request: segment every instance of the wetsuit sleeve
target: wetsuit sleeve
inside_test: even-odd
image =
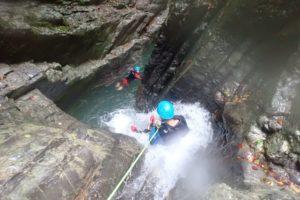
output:
[[[180,123],[181,126],[186,128],[187,130],[188,128],[187,123],[185,118],[183,116],[180,115],[176,117],[180,120],[181,125]]]

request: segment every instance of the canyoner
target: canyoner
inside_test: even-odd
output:
[[[159,142],[149,146],[142,161],[137,168],[134,169],[132,175],[126,182],[123,189],[118,194],[118,199],[130,199],[134,197],[137,199],[145,199],[145,198],[157,200],[167,198],[180,179],[185,176],[190,166],[196,166],[192,164],[196,158],[195,156],[197,152],[208,145],[212,138],[212,130],[209,113],[198,103],[194,104],[185,104],[178,102],[174,102],[174,107],[176,110],[174,114],[183,116],[187,122],[189,130],[187,134],[175,133],[170,139],[168,138],[165,144],[163,139],[159,137]],[[126,134],[132,129],[136,129],[133,135],[132,131],[129,136],[133,137],[142,144],[145,145],[149,142],[149,131],[143,130],[144,127],[148,127],[151,121],[160,121],[160,117],[158,117],[157,109],[147,113],[141,113],[133,109],[121,109],[111,114],[112,118],[108,119],[107,125],[109,126],[111,131],[116,131]],[[119,127],[121,119],[124,124],[122,129]],[[135,127],[131,125],[135,123]]]
[[[121,90],[126,87],[128,87],[131,82],[135,80],[140,80],[142,79],[141,74],[141,67],[139,65],[135,65],[130,71],[128,75],[116,84],[116,90]]]
[[[150,117],[150,121],[149,125],[146,130],[140,131],[138,130],[136,126],[132,125],[130,129],[134,132],[143,133],[148,133],[149,135],[149,141],[153,144],[161,143],[166,144],[170,142],[176,137],[180,136],[184,136],[188,131],[189,129],[187,125],[187,123],[185,119],[182,115],[175,115],[174,112],[174,104],[169,101],[160,101],[157,107],[157,114],[159,115],[160,119],[156,120],[154,116],[153,115]],[[156,136],[152,139],[151,139],[154,135]]]
[[[145,152],[150,145],[159,144],[165,144],[169,143],[173,139],[180,134],[182,137],[187,133],[189,129],[186,122],[185,118],[181,115],[174,115],[174,104],[169,101],[160,101],[157,107],[156,111],[160,118],[160,120],[155,120],[155,117],[151,114],[149,126],[145,129],[143,131],[138,129],[135,125],[131,125],[131,131],[136,133],[143,134],[148,134],[149,141],[148,142],[136,158],[132,163],[129,168],[118,183],[107,199],[108,200],[112,200],[114,196],[115,196],[122,185],[129,176],[136,165],[142,157]]]

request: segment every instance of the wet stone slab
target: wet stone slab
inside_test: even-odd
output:
[[[34,85],[36,83],[45,78],[45,73],[47,70],[55,68],[60,67],[60,65],[55,63],[41,63],[35,64],[28,62],[20,64],[14,65],[0,64],[0,96],[9,96],[14,98],[18,97],[27,91],[31,89]]]
[[[7,99],[0,104],[0,199],[20,199],[20,197],[28,199],[62,199],[89,198],[97,196],[100,199],[105,199],[112,188],[121,177],[124,172],[129,166],[133,159],[139,152],[140,148],[135,141],[127,137],[91,129],[65,113],[56,106],[52,101],[48,99],[38,90],[34,90],[14,101]],[[116,166],[116,169],[112,169],[111,166]]]

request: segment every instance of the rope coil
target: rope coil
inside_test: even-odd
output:
[[[119,182],[111,193],[107,199],[108,200],[112,200],[113,198],[116,194],[119,189],[124,182],[125,180],[130,174],[132,170],[140,159],[144,153],[151,143],[152,141],[156,136],[158,132],[158,129],[157,129],[150,139],[148,143],[144,147],[137,157],[132,163],[128,169]]]

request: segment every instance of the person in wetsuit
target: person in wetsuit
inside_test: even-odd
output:
[[[139,79],[141,79],[141,67],[137,65],[135,65],[130,71],[127,77],[123,78],[116,86],[117,91],[118,90],[122,90],[125,86],[126,87],[133,81]]]
[[[187,125],[187,123],[184,117],[180,115],[175,115],[174,112],[174,107],[172,103],[168,101],[162,101],[158,104],[157,108],[157,112],[161,119],[161,121],[160,125],[157,125],[153,122],[151,122],[150,128],[149,139],[151,143],[151,144],[155,144],[161,142],[165,143],[170,141],[176,136],[181,136],[185,135],[188,131],[189,129]],[[152,136],[154,138],[151,140]]]

